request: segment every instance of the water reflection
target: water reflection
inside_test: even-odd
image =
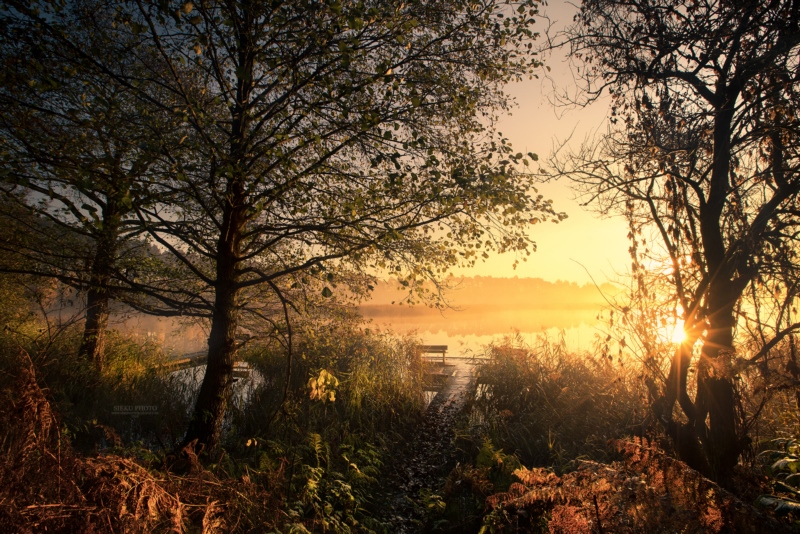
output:
[[[475,277],[459,279],[450,283],[455,287],[448,295],[448,300],[457,308],[441,311],[420,305],[414,306],[391,304],[403,301],[409,293],[395,282],[384,281],[377,284],[369,300],[358,307],[361,314],[379,329],[388,329],[401,334],[416,332],[425,344],[447,344],[453,355],[481,352],[483,346],[503,336],[520,334],[529,339],[539,335],[546,335],[552,339],[564,339],[569,350],[578,351],[591,350],[597,331],[597,316],[607,297],[613,295],[616,289],[608,284],[598,287],[561,281],[549,282],[540,279]],[[164,347],[169,354],[178,355],[206,350],[208,330],[197,323],[128,313],[116,314],[114,328],[152,338]]]
[[[563,339],[569,350],[579,351],[590,350],[597,333],[599,307],[568,309],[512,309],[489,306],[472,307],[462,311],[448,310],[441,312],[427,308],[390,305],[364,305],[360,308],[363,315],[379,328],[388,328],[400,334],[416,332],[425,344],[447,344],[452,354],[480,353],[484,346],[505,336],[519,334],[530,340],[540,335],[545,335],[552,339]]]

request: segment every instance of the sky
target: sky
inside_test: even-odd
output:
[[[549,281],[565,280],[580,283],[600,282],[617,279],[627,271],[630,261],[628,254],[627,225],[621,218],[602,218],[578,204],[567,180],[543,184],[538,192],[553,201],[556,212],[567,212],[568,218],[558,224],[549,223],[532,226],[529,234],[537,245],[537,251],[513,268],[515,255],[496,255],[470,269],[458,270],[454,273],[467,276],[526,277],[542,278]],[[516,152],[534,152],[540,157],[539,161],[546,169],[546,162],[556,144],[569,138],[571,144],[580,143],[604,130],[609,101],[601,100],[585,108],[568,108],[554,106],[553,92],[575,91],[575,84],[564,53],[545,58],[546,65],[550,67],[549,80],[544,77],[510,84],[506,91],[516,99],[517,105],[510,116],[501,117],[498,129],[511,143]],[[555,30],[572,21],[576,8],[567,2],[552,0],[550,6],[544,6],[541,10],[551,21]],[[548,21],[541,17],[535,30],[544,33]]]

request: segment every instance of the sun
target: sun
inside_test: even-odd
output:
[[[675,344],[680,344],[684,342],[686,338],[686,335],[684,329],[684,321],[680,319],[676,319],[674,322],[670,321],[666,324],[658,328],[658,332],[659,338],[664,341]]]
[[[675,324],[671,334],[670,339],[672,343],[679,344],[683,343],[686,339],[686,334],[684,330],[684,321],[679,319]]]

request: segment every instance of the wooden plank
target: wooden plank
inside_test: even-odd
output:
[[[449,349],[447,345],[418,345],[417,348],[422,352],[438,353],[445,352]]]
[[[170,372],[192,368],[207,364],[207,352],[203,351],[187,355],[158,365],[156,368],[162,369],[166,369]],[[241,378],[249,376],[251,369],[248,363],[243,361],[238,361],[234,363],[233,376],[237,378]]]

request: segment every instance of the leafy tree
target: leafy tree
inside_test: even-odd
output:
[[[719,479],[727,479],[748,442],[737,404],[736,375],[741,366],[767,356],[768,349],[798,328],[790,307],[797,295],[798,165],[798,50],[800,46],[800,4],[794,1],[744,2],[682,0],[677,2],[585,0],[564,41],[582,69],[586,99],[594,99],[606,90],[612,97],[611,128],[600,141],[560,159],[556,172],[570,176],[587,200],[604,211],[624,214],[630,222],[634,276],[638,277],[640,294],[661,301],[685,322],[686,339],[674,354],[664,390],[654,392],[653,412],[669,431],[681,455],[694,466]],[[737,325],[745,325],[748,316],[759,324],[764,350],[752,355],[748,362],[736,357]],[[689,373],[696,343],[701,347],[696,368],[696,395],[692,395]],[[687,422],[682,424],[672,411],[677,400]],[[665,268],[661,293],[652,280]],[[765,322],[773,309],[771,327]],[[778,286],[784,295],[775,301]]]
[[[5,196],[2,213],[8,232],[3,232],[0,247],[5,256],[1,269],[57,279],[86,293],[86,322],[80,352],[102,369],[104,360],[104,341],[109,315],[109,301],[115,294],[114,273],[143,253],[141,244],[133,239],[141,235],[141,228],[134,216],[134,204],[145,202],[147,185],[139,180],[153,164],[154,156],[147,149],[151,118],[141,115],[129,90],[100,73],[84,56],[89,51],[105,54],[113,52],[105,40],[116,36],[92,30],[86,19],[97,15],[82,5],[72,6],[69,17],[55,5],[46,4],[41,12],[61,34],[58,39],[40,30],[34,18],[20,15],[38,8],[35,4],[17,6],[23,11],[7,11],[1,15],[0,46],[4,68],[0,76],[0,190]],[[125,68],[135,68],[121,55],[113,57]],[[60,46],[67,35],[72,40],[73,48]]]
[[[285,308],[320,281],[323,297],[333,296],[331,288],[347,272],[362,280],[379,270],[393,270],[410,288],[442,275],[455,263],[471,264],[490,251],[528,251],[532,246],[524,230],[533,219],[562,218],[533,188],[533,176],[517,172],[517,165],[530,164],[529,159],[513,150],[493,129],[497,113],[510,105],[502,84],[528,74],[539,64],[531,51],[536,2],[462,1],[458,0],[357,2],[332,0],[291,2],[208,1],[195,4],[151,1],[97,3],[113,20],[114,31],[126,33],[108,56],[130,58],[124,63],[106,61],[106,55],[79,48],[48,16],[16,4],[15,15],[36,25],[134,96],[143,114],[169,114],[181,127],[152,134],[152,149],[160,158],[147,183],[160,202],[133,206],[140,223],[167,255],[128,271],[121,285],[145,295],[136,305],[153,313],[207,317],[211,322],[207,369],[184,445],[213,448],[218,442],[231,387],[234,358],[241,343],[243,314],[258,314],[264,287],[275,293]],[[91,23],[98,33],[108,30],[103,17]]]

